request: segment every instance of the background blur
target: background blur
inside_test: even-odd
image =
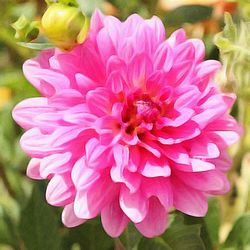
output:
[[[223,249],[250,249],[250,218],[249,211],[250,207],[249,194],[250,180],[249,176],[250,156],[245,154],[238,157],[239,171],[230,173],[230,179],[232,183],[232,192],[225,197],[210,200],[208,215],[204,218],[195,218],[175,213],[171,214],[170,227],[162,237],[150,240],[141,237],[131,225],[120,239],[113,240],[105,234],[98,219],[94,220],[74,229],[67,229],[63,227],[60,221],[61,208],[53,208],[45,203],[44,196],[46,183],[29,180],[25,175],[28,159],[22,152],[19,146],[19,139],[22,132],[12,119],[11,112],[14,105],[20,100],[39,95],[25,79],[22,73],[22,65],[25,60],[36,55],[37,51],[17,46],[14,36],[15,32],[11,25],[23,14],[31,20],[39,20],[46,8],[45,0],[0,0],[0,250],[14,249],[43,250],[66,250],[70,249],[103,250],[116,249],[161,250],[165,249],[182,250]],[[225,11],[230,12],[236,21],[243,19],[250,13],[250,0],[240,0],[236,2],[228,2],[221,0],[114,0],[107,1],[99,0],[82,0],[85,12],[90,15],[96,5],[106,14],[113,15],[123,19],[136,12],[146,18],[157,15],[162,19],[169,34],[179,27],[183,27],[187,32],[189,36],[203,39],[206,45],[206,58],[211,59],[219,59],[219,52],[213,42],[215,35],[224,28],[223,16]],[[218,82],[223,90],[233,90],[223,76],[218,76]],[[237,104],[233,111],[233,115],[237,117]]]

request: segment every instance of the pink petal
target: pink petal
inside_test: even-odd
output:
[[[113,71],[109,76],[107,80],[107,86],[113,93],[117,94],[121,92],[127,92],[128,88],[128,87],[124,79],[121,75],[119,71]]]
[[[74,206],[72,202],[71,204],[65,206],[63,211],[62,214],[62,221],[65,226],[70,228],[78,226],[84,223],[86,220],[78,218],[75,214],[74,210]]]
[[[165,28],[160,18],[156,16],[154,16],[150,19],[145,21],[145,24],[151,28],[151,40],[155,43],[155,46],[157,46],[163,42],[165,38],[166,34],[165,33]],[[153,35],[154,37],[154,39],[152,39]]]
[[[194,172],[201,172],[214,169],[215,167],[215,165],[207,161],[198,159],[191,159],[191,165]]]
[[[173,52],[171,48],[167,42],[163,43],[158,47],[158,48],[155,53],[153,63],[154,61],[154,66],[156,70],[163,70],[166,72],[167,72],[172,68],[173,62]]]
[[[198,62],[202,62],[200,61],[204,60],[205,54],[205,46],[202,40],[196,39],[189,39],[189,43],[190,41],[193,45],[195,49],[195,60]]]
[[[171,47],[173,47],[184,42],[185,40],[186,42],[186,34],[184,29],[179,29],[177,30],[171,34],[171,35],[167,40]]]
[[[73,167],[71,174],[72,180],[77,189],[86,189],[98,180],[100,176],[100,173],[92,169],[87,167],[86,164],[85,157],[82,157],[77,161]]]
[[[147,157],[147,159],[145,159],[145,163],[141,166],[141,169],[139,170],[142,175],[146,177],[166,177],[171,175],[171,169],[169,164],[166,159],[163,158],[159,159],[155,157]]]
[[[127,188],[123,186],[121,189],[120,194],[120,206],[123,211],[134,223],[138,223],[142,221],[145,218],[148,211],[148,205],[149,207],[148,201],[139,189],[138,192],[131,194]]]
[[[102,11],[96,10],[95,10],[92,16],[90,24],[91,34],[97,34],[98,31],[102,28],[104,24],[103,23],[105,18],[107,18],[100,12]]]
[[[101,211],[103,207],[107,206],[114,198],[117,194],[117,186],[110,181],[108,177],[108,176],[103,175],[90,186],[86,189],[78,190],[77,191],[74,204],[74,210],[77,217],[84,219],[88,219],[96,217]]]
[[[68,78],[64,75],[50,69],[40,68],[40,67],[39,63],[35,60],[29,60],[24,63],[23,68],[24,74],[29,81],[33,84],[35,88],[39,90],[43,95],[48,96],[52,96],[53,94],[59,90],[69,88],[70,84],[70,82]],[[39,56],[42,57],[43,54]]]
[[[147,215],[143,221],[139,223],[135,224],[136,228],[145,236],[149,238],[152,238],[161,235],[166,230],[167,226],[167,221],[168,215],[166,210],[160,203],[157,198],[151,198],[149,202],[149,207]]]
[[[101,218],[102,224],[105,230],[111,237],[115,238],[120,236],[126,227],[129,221],[128,217],[124,214],[119,205],[118,199],[116,199],[102,209],[101,214]]]
[[[162,205],[164,206],[166,210],[170,207],[174,206],[173,205],[173,195],[172,186],[169,178],[158,177],[158,178],[143,179],[142,186],[142,188],[147,198],[148,199],[152,197],[157,197]]]
[[[88,141],[86,145],[86,163],[88,167],[93,168],[104,168],[110,165],[111,163],[112,149],[108,147],[105,145],[100,144],[100,142],[95,138],[93,138]]]
[[[54,108],[50,107],[48,104],[48,99],[43,97],[38,98],[37,96],[37,98],[33,98],[27,99],[21,102],[14,108],[13,113],[13,117],[16,122],[21,126],[26,129],[29,129],[36,126],[36,123],[35,118],[42,113],[45,113],[54,111]]]
[[[69,162],[71,158],[71,153],[67,152],[66,153],[58,154],[54,154],[49,156],[42,159],[40,166],[40,170],[41,176],[45,179],[51,174],[61,174],[71,170],[71,166]]]
[[[97,89],[89,91],[87,94],[86,98],[86,102],[89,108],[90,112],[91,112],[97,116],[101,117],[102,116],[109,113],[111,110],[110,99],[110,95],[108,91],[106,89],[102,88],[97,88]]]
[[[200,137],[199,140],[195,141],[190,144],[190,155],[195,158],[207,158],[205,159],[211,158],[215,158],[219,157],[220,153],[220,151],[217,145],[211,141],[204,137]]]
[[[130,82],[136,87],[140,87],[145,84],[146,80],[152,71],[153,67],[151,60],[149,59],[147,55],[143,54],[139,54],[139,55],[134,56],[130,63],[128,67],[128,76],[129,82]]]
[[[27,167],[27,171],[26,172],[27,176],[33,179],[39,180],[43,179],[40,174],[40,167],[41,159],[33,158],[32,158],[29,163]]]
[[[175,208],[180,211],[186,214],[197,217],[204,217],[207,212],[208,206],[207,202],[207,198],[203,193],[185,185],[183,182],[174,177],[171,179],[173,187],[173,196],[174,198],[173,203]]]
[[[114,55],[116,51],[115,52],[115,47],[112,40],[109,35],[109,32],[108,27],[104,27],[106,28],[102,28],[97,35],[97,45],[101,55],[103,62],[106,63],[110,56]]]
[[[70,177],[66,176],[59,175],[55,175],[50,181],[47,188],[46,193],[46,198],[48,203],[54,206],[64,206],[72,202],[74,198],[75,193],[73,185],[70,179]]]

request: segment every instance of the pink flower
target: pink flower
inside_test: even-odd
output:
[[[137,15],[130,16],[124,23],[111,16],[104,16],[97,11],[92,17],[90,32],[86,41],[68,53],[54,49],[43,51],[37,59],[27,61],[24,65],[24,73],[29,81],[40,91],[42,97],[25,100],[16,106],[13,112],[14,119],[27,131],[21,139],[21,147],[32,158],[28,166],[27,175],[34,179],[50,179],[46,194],[48,203],[55,206],[64,206],[62,217],[63,223],[70,228],[83,223],[87,220],[100,215],[104,229],[111,237],[117,237],[122,233],[129,221],[133,222],[138,230],[146,237],[152,237],[162,234],[167,226],[168,210],[173,207],[182,212],[194,216],[204,216],[207,211],[207,198],[212,195],[222,194],[228,191],[229,184],[224,174],[231,165],[231,160],[227,153],[228,146],[236,142],[239,138],[240,129],[236,122],[228,113],[235,100],[235,96],[221,93],[211,79],[220,66],[219,62],[211,60],[204,61],[204,46],[201,40],[187,39],[182,29],[173,33],[169,39],[165,40],[165,30],[161,21],[156,17],[146,21]]]

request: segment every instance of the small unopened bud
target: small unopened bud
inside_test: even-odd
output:
[[[38,21],[34,21],[30,22],[26,17],[22,15],[16,22],[12,24],[12,27],[16,30],[15,37],[17,39],[24,42],[29,42],[37,38],[39,34],[39,23]]]
[[[221,59],[223,63],[224,74],[227,78],[227,85],[231,84],[231,88],[237,93],[239,97],[250,100],[250,36],[250,22],[241,22],[239,26],[234,23],[230,14],[225,14],[225,27],[223,31],[215,36],[215,43],[218,47],[220,49]]]
[[[78,8],[73,6],[68,6],[60,3],[56,3],[50,5],[47,10],[44,14],[41,21],[43,30],[45,34],[51,42],[61,49],[65,50],[69,50],[78,44],[82,43],[85,39],[87,35],[89,26],[88,21],[84,14]]]

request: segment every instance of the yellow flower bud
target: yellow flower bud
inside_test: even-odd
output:
[[[47,10],[44,14],[41,22],[43,30],[46,35],[50,41],[54,43],[59,48],[64,50],[68,50],[72,49],[76,45],[82,43],[86,38],[89,26],[87,19],[78,7],[68,6],[60,3],[56,3],[49,6]]]

